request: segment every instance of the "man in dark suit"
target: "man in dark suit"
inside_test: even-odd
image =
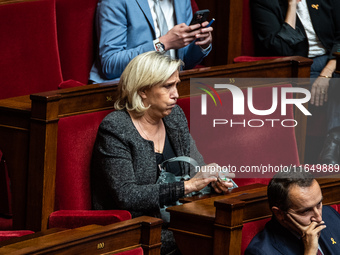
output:
[[[272,219],[268,222],[263,230],[255,236],[245,251],[245,255],[253,255],[257,254],[266,255],[284,254],[289,255],[302,254],[307,255],[317,255],[340,254],[340,216],[332,207],[326,206],[322,207],[322,195],[320,187],[318,183],[311,174],[298,169],[286,173],[284,172],[275,175],[268,185],[268,201],[273,214]]]

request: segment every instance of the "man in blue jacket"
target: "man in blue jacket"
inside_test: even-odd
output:
[[[317,255],[340,254],[340,216],[332,207],[326,206],[322,207],[322,201],[323,197],[318,183],[311,174],[298,169],[285,173],[283,172],[275,175],[268,185],[268,201],[273,214],[272,219],[268,222],[263,230],[255,236],[245,251],[246,255],[254,254],[269,255],[283,254],[290,255]]]
[[[183,69],[190,69],[201,62],[204,57],[211,51],[212,34],[211,36],[212,27],[204,28],[209,22],[189,26],[193,15],[190,0],[100,0],[97,8],[96,25],[99,44],[99,55],[94,64],[90,73],[89,80],[94,83],[105,82],[112,80],[118,79],[127,65],[133,58],[142,53],[155,50],[168,53],[174,58],[182,59],[185,65]],[[156,9],[158,2],[165,18],[167,31],[162,30],[163,27],[160,25],[158,13]]]

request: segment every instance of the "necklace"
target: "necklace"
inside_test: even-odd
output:
[[[154,148],[155,152],[160,153],[162,153],[162,150],[158,149],[159,148],[161,148],[160,143],[160,137],[159,126],[158,124],[157,132],[156,132],[158,135],[158,141],[157,146],[158,148],[156,148],[155,143],[152,139],[150,139],[146,133],[144,131],[140,124],[140,120],[137,120],[138,125],[142,132],[146,137],[149,140],[154,142]]]

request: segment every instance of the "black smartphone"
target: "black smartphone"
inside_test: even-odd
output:
[[[199,24],[200,24],[207,20],[209,16],[210,12],[208,9],[203,9],[205,10],[200,10],[196,12],[193,16],[193,18],[190,24],[190,25]]]

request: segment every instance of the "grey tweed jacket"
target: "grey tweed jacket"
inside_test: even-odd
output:
[[[92,204],[94,209],[104,210],[107,209],[124,209],[130,211],[133,217],[144,215],[155,216],[159,215],[159,209],[164,205],[172,203],[184,196],[184,181],[174,183],[156,184],[158,174],[153,142],[143,139],[135,127],[127,111],[123,110],[120,111],[114,111],[104,118],[99,128],[93,152],[91,166],[91,176]],[[186,118],[181,108],[177,105],[169,115],[163,118],[168,137],[177,156],[189,156],[195,159],[200,165],[204,165],[203,159],[196,147],[195,143],[190,135]],[[194,175],[194,169],[190,167],[188,163],[181,163],[182,174]]]

